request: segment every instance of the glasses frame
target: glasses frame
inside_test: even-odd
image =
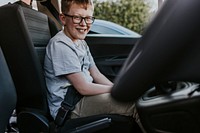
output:
[[[92,24],[94,23],[95,17],[92,16],[84,17],[73,15],[69,15],[65,13],[63,13],[64,16],[71,17],[74,24],[79,24],[84,20],[86,24]],[[75,22],[78,21],[74,19],[79,18],[80,20],[80,22]],[[92,21],[88,23],[87,20],[88,19]]]

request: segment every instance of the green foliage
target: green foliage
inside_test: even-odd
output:
[[[114,0],[116,1],[111,0],[107,0],[103,2],[99,2],[99,0],[94,0],[95,11],[94,12],[94,16],[99,19],[102,19],[114,22],[119,24],[130,29],[139,33],[142,33],[145,26],[148,21],[149,15],[149,9],[148,4],[145,4],[144,0]]]

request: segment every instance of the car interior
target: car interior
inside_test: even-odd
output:
[[[200,12],[200,1],[176,0],[177,1],[167,0],[158,13],[147,27],[141,38],[131,50],[118,75],[114,81],[114,86],[111,93],[114,98],[123,102],[136,101],[136,106],[142,125],[147,133],[186,133],[191,132],[196,133],[200,133],[200,114],[199,101],[200,96],[199,89],[200,75],[199,71],[200,65],[199,61],[200,57],[199,51],[200,49],[199,40],[200,30],[200,15],[197,14]],[[140,127],[133,118],[116,114],[105,114],[81,118],[71,119],[67,119],[65,125],[61,126],[61,130],[57,131],[54,121],[50,116],[46,96],[46,87],[42,68],[46,45],[51,37],[57,33],[59,29],[53,20],[45,14],[16,4],[8,4],[0,7],[0,15],[1,19],[0,24],[0,85],[0,104],[2,108],[0,110],[0,129],[3,133],[9,123],[9,118],[12,114],[12,110],[16,109],[17,121],[17,127],[21,133],[54,132],[63,132],[67,130],[70,133],[90,133],[94,132],[99,133],[111,133],[115,132],[136,133],[141,133],[142,131]]]
[[[31,133],[42,132],[77,132],[81,133],[82,132],[113,132],[117,131],[130,132],[134,131],[139,133],[142,131],[137,124],[131,116],[126,116],[115,114],[105,114],[82,118],[72,119],[67,119],[64,125],[60,129],[59,131],[55,130],[57,129],[53,119],[50,117],[46,96],[46,86],[45,82],[42,68],[44,55],[45,53],[45,48],[50,38],[58,32],[54,22],[49,19],[46,15],[42,13],[26,7],[23,7],[17,4],[7,4],[7,5],[0,7],[0,16],[2,20],[0,23],[1,47],[10,71],[16,88],[17,96],[16,112],[17,118],[17,127],[19,130],[19,132]]]

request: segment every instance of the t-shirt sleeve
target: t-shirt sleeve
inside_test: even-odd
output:
[[[55,76],[65,75],[68,74],[78,72],[82,71],[81,70],[81,65],[79,60],[75,52],[68,46],[62,42],[53,42],[53,43],[50,48],[50,51],[51,55],[50,55],[52,59],[52,65],[54,72]]]

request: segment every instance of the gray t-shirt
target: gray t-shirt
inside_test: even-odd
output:
[[[51,115],[55,119],[57,113],[62,101],[64,100],[64,97],[67,91],[67,87],[71,85],[70,83],[64,75],[77,72],[81,72],[82,71],[86,81],[90,82],[94,81],[90,74],[88,70],[94,65],[95,65],[93,58],[90,53],[89,48],[84,40],[80,40],[76,42],[76,44],[68,37],[65,35],[63,31],[61,31],[55,35],[50,41],[46,48],[46,53],[44,62],[44,66],[45,78],[48,91],[47,97]]]

